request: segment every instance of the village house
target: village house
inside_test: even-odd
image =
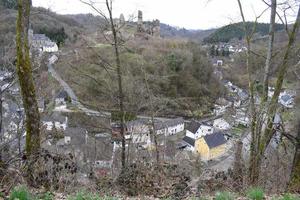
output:
[[[232,106],[232,102],[229,101],[224,98],[218,98],[215,105],[214,104],[214,108],[213,113],[217,116],[221,115],[226,112],[226,109]]]
[[[217,61],[216,65],[219,66],[223,66],[223,60],[217,60]]]
[[[139,144],[138,147],[142,146],[144,148],[148,147],[151,148],[152,140],[150,130],[151,132],[152,126],[151,122],[150,120],[142,119],[139,119],[125,123],[124,132],[125,138],[127,141],[135,144]],[[170,136],[184,131],[184,122],[183,118],[174,118],[176,119],[172,119],[164,121],[155,121],[154,125],[155,129],[157,135]],[[111,126],[111,139],[114,141],[119,143],[122,139],[121,132],[121,128],[120,123],[112,123]]]
[[[46,116],[42,117],[42,123],[46,130],[50,131],[53,130],[54,126],[57,130],[66,130],[66,129],[68,125],[68,117],[60,115],[59,113],[54,113],[50,116]]]
[[[62,91],[60,91],[56,97],[55,100],[55,106],[58,107],[66,107],[67,103],[69,97],[66,91],[64,90]]]
[[[163,135],[167,136],[174,135],[183,131],[184,131],[184,122],[183,118],[174,118],[176,119],[172,119],[165,121],[159,121],[154,123],[155,130],[158,135]]]
[[[216,158],[220,156],[225,153],[225,148],[226,140],[222,133],[218,132],[216,133],[210,134],[203,137],[195,141],[195,148],[196,152],[200,154],[202,160],[208,160]]]
[[[151,140],[150,135],[149,122],[148,120],[138,119],[136,120],[127,122],[126,124],[125,131],[125,139],[129,140],[129,138],[132,142],[133,143],[149,143]]]
[[[238,96],[242,104],[243,104],[248,100],[249,96],[246,90],[242,89],[240,89],[237,94],[238,94]]]
[[[185,136],[183,139],[183,145],[181,145],[181,148],[185,148],[187,150],[191,151],[195,151],[195,139],[188,136]]]
[[[294,98],[290,95],[286,93],[282,93],[281,95],[280,93],[279,102],[282,106],[283,106],[287,108],[293,108],[294,104]]]
[[[249,126],[250,120],[246,113],[247,112],[243,109],[238,109],[240,110],[236,110],[236,115],[232,117],[236,118],[235,119],[235,126],[241,125],[247,127]]]
[[[28,40],[31,47],[38,50],[42,52],[56,52],[58,51],[58,47],[56,43],[52,41],[44,34],[34,34],[32,29],[29,29],[28,32]]]
[[[195,121],[193,121],[187,126],[186,131],[186,136],[191,138],[195,140],[208,134],[212,134],[214,130],[214,128],[213,127],[209,125],[204,123],[200,123]]]
[[[221,118],[214,120],[213,125],[214,128],[221,130],[227,130],[231,128],[230,124],[223,119],[224,118]]]

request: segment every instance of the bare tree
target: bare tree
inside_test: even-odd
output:
[[[29,17],[30,16],[31,0],[18,0],[18,11],[16,31],[17,62],[17,71],[22,97],[26,118],[26,152],[28,156],[38,152],[40,148],[40,119],[37,102],[36,98],[35,91],[34,81],[32,75],[32,68],[30,59],[28,39]]]
[[[272,65],[273,49],[274,43],[275,25],[276,12],[277,4],[277,0],[272,0],[271,3],[271,10],[270,23],[269,34],[268,45],[268,49],[265,67],[264,74],[263,87],[262,104],[266,102],[268,98],[269,77],[270,66]]]
[[[124,128],[125,124],[125,120],[124,99],[123,89],[122,78],[122,70],[120,56],[120,48],[121,42],[118,32],[117,27],[114,21],[113,14],[113,7],[112,0],[106,0],[105,2],[106,8],[108,12],[108,16],[105,15],[100,9],[96,8],[94,2],[90,1],[81,0],[81,2],[87,5],[88,5],[102,17],[103,17],[105,21],[112,33],[112,40],[110,43],[112,46],[114,50],[115,60],[116,70],[117,72],[118,90],[119,110],[121,114],[121,121],[120,123],[121,129],[120,129],[122,141],[122,149],[121,158],[122,166],[123,170],[126,164],[126,148],[125,133]]]
[[[291,32],[286,28],[288,36],[288,43],[285,50],[284,55],[278,67],[277,80],[274,94],[271,99],[269,103],[267,103],[268,88],[269,82],[269,72],[272,61],[272,57],[274,38],[274,26],[276,10],[276,1],[272,0],[271,5],[271,9],[270,30],[269,37],[268,54],[266,60],[264,79],[264,88],[262,101],[261,106],[257,109],[254,104],[254,89],[253,80],[250,73],[251,73],[249,62],[250,62],[251,46],[251,35],[248,31],[246,27],[245,18],[243,12],[242,6],[240,0],[237,0],[239,5],[240,11],[244,24],[244,28],[246,36],[247,50],[247,65],[249,81],[250,98],[251,120],[251,140],[250,155],[249,178],[251,184],[257,184],[258,182],[260,170],[262,159],[269,144],[276,131],[273,124],[274,118],[277,112],[278,106],[278,101],[279,97],[282,87],[283,81],[289,67],[288,62],[292,52],[292,48],[295,42],[296,38],[296,34],[298,30],[300,21],[300,7],[299,5],[297,16]]]

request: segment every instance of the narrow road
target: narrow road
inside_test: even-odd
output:
[[[102,117],[110,117],[111,115],[111,113],[107,112],[101,112],[89,109],[84,106],[78,99],[78,98],[72,89],[61,77],[55,70],[50,62],[46,65],[48,66],[48,71],[59,83],[67,93],[70,98],[71,98],[71,103],[80,110],[88,115],[90,115]]]

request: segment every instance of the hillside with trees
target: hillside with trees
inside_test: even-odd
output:
[[[199,47],[196,43],[171,39],[153,38],[148,41],[144,41],[139,39],[131,40],[126,43],[127,48],[121,51],[121,60],[123,64],[124,86],[127,89],[125,94],[126,104],[131,111],[138,114],[144,114],[149,113],[148,94],[144,80],[144,76],[148,77],[149,86],[154,94],[155,108],[158,112],[157,114],[163,116],[181,115],[189,117],[199,117],[210,113],[212,104],[218,96],[222,94],[222,87],[213,74],[212,66],[204,50]],[[76,53],[71,53],[58,63],[56,68],[70,84],[74,87],[75,91],[86,104],[96,108],[111,110],[116,108],[117,102],[110,99],[118,94],[113,90],[115,83],[115,71],[107,71],[102,62],[107,63],[112,63],[111,48],[101,42],[105,41],[98,40],[99,44],[86,44],[87,41],[79,40],[76,44],[64,48],[69,48],[76,49]],[[80,55],[80,59],[76,60],[76,55]],[[100,53],[101,57],[96,55]]]
[[[97,14],[76,14],[62,15],[53,12],[49,9],[32,7],[32,0],[0,0],[0,200],[131,200],[142,199],[156,200],[160,199],[183,200],[300,200],[300,1],[262,0],[263,12],[270,21],[266,24],[249,22],[245,11],[252,8],[245,1],[235,0],[242,22],[226,26],[216,30],[191,30],[169,26],[157,20],[143,20],[143,11],[138,10],[136,19],[126,19],[122,13],[117,19],[114,12],[119,9],[128,12],[127,4],[119,8],[116,0],[105,0],[99,4],[91,0],[80,0],[81,5],[85,5]],[[171,1],[183,12],[180,1]],[[193,14],[204,11],[207,7],[196,9]],[[62,0],[54,2],[62,7]],[[190,4],[198,7],[198,1]],[[206,15],[215,17],[215,12]],[[282,25],[275,23],[280,20]],[[205,36],[204,43],[200,42]]]
[[[240,22],[238,23],[230,24],[222,27],[216,30],[211,34],[203,39],[204,44],[205,43],[217,43],[222,42],[226,43],[233,39],[236,39],[241,40],[245,37],[245,33],[243,28],[243,24],[244,23]],[[261,36],[267,35],[269,31],[269,24],[265,23],[246,22],[246,24],[247,30],[251,31],[254,27],[255,25],[255,33]],[[284,25],[280,24],[275,24],[275,31],[279,31],[284,29]]]

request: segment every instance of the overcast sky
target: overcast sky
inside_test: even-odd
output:
[[[114,0],[114,17],[118,17],[122,12],[127,19],[131,15],[137,16],[137,11],[142,9],[144,20],[148,20],[159,19],[161,22],[180,27],[184,27],[190,29],[206,29],[219,27],[234,22],[240,21],[240,17],[238,7],[237,0]],[[83,4],[78,0],[33,0],[33,6],[39,6],[49,8],[53,11],[63,14],[93,13],[90,7]],[[241,0],[245,11],[246,20],[253,21],[257,15],[259,15],[266,7],[262,0]],[[268,12],[266,12],[259,21],[264,22],[268,22],[269,20]],[[104,7],[103,3],[96,6],[100,7]]]

